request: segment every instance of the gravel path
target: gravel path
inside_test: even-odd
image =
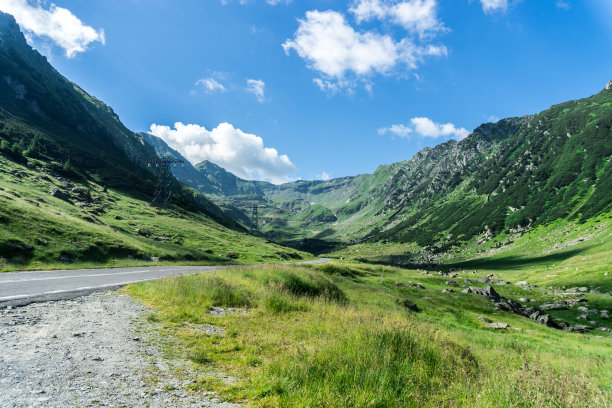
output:
[[[128,297],[112,292],[98,292],[91,295],[70,300],[32,304],[26,307],[0,310],[0,407],[34,407],[116,406],[135,407],[202,407],[229,408],[238,406],[220,402],[207,393],[196,394],[185,391],[186,386],[199,377],[184,362],[164,360],[149,338],[149,323],[144,319],[147,309]],[[173,374],[178,367],[181,371],[180,379]]]

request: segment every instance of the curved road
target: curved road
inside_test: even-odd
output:
[[[35,302],[47,301],[73,298],[89,294],[96,291],[116,289],[131,283],[154,280],[166,277],[216,271],[234,267],[243,268],[259,267],[264,265],[237,265],[227,266],[165,266],[72,270],[36,271],[0,273],[0,308],[11,306],[23,306]],[[326,258],[292,264],[298,265],[323,263],[330,260]]]

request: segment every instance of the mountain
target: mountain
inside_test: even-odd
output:
[[[519,232],[565,218],[581,222],[612,210],[612,170],[610,160],[612,153],[612,87],[610,83],[602,91],[588,98],[562,103],[538,114],[506,119],[481,125],[463,140],[445,142],[433,148],[425,148],[409,160],[379,167],[374,173],[325,181],[299,181],[281,185],[243,180],[209,162],[201,163],[193,168],[200,173],[197,184],[182,180],[218,202],[231,202],[237,207],[247,208],[254,203],[268,206],[262,210],[263,230],[267,237],[295,246],[317,243],[328,249],[333,246],[369,242],[389,242],[409,244],[435,252],[442,252],[459,248],[467,243],[479,244],[503,233]],[[168,148],[161,142],[158,153]]]
[[[149,206],[158,182],[158,167],[147,164],[158,157],[154,149],[142,136],[127,129],[110,107],[90,95],[56,71],[45,58],[29,46],[12,16],[0,12],[0,269],[38,265],[52,265],[58,262],[104,262],[159,258],[163,260],[207,260],[213,262],[248,259],[266,262],[303,255],[245,234],[246,230],[202,194],[172,178],[168,180],[173,200],[168,210]]]

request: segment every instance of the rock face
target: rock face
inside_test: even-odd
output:
[[[610,80],[607,84],[605,88],[607,90],[608,90],[612,89],[612,80]]]

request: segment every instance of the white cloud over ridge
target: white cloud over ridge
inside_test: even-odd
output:
[[[426,57],[447,55],[447,50],[445,46],[417,45],[411,38],[404,38],[398,42],[389,35],[370,31],[360,32],[355,30],[347,21],[344,15],[335,11],[307,11],[305,18],[299,20],[299,26],[293,38],[284,42],[283,47],[288,55],[292,49],[305,60],[311,68],[322,73],[322,78],[315,79],[315,83],[322,89],[333,90],[340,88],[349,88],[355,84],[355,78],[363,79],[374,74],[386,74],[401,63],[413,70]]]
[[[406,125],[402,124],[395,124],[388,127],[378,128],[378,134],[380,135],[391,134],[395,136],[406,138],[411,138],[415,137],[420,138],[432,138],[434,139],[442,137],[449,139],[461,140],[468,136],[470,132],[464,128],[457,128],[454,124],[450,123],[443,124],[437,123],[426,117],[415,117],[410,120],[410,124]]]
[[[172,127],[151,124],[150,133],[162,139],[172,148],[178,151],[194,165],[203,161],[208,160],[244,179],[257,180],[266,180],[277,184],[289,181],[291,176],[297,169],[287,155],[280,155],[276,149],[265,147],[262,138],[253,134],[246,133],[228,123],[221,123],[215,129],[210,130],[196,124],[185,124],[178,122]]]
[[[265,81],[258,79],[246,79],[247,85],[246,91],[255,95],[258,102],[263,103],[265,100]]]
[[[207,93],[221,92],[225,92],[226,90],[225,86],[213,78],[203,78],[198,80],[197,80],[195,84],[197,86],[202,86]]]
[[[88,46],[93,42],[99,42],[105,45],[105,35],[102,29],[97,30],[84,24],[69,10],[51,3],[48,9],[44,8],[40,2],[28,2],[28,0],[0,0],[0,10],[13,15],[17,22],[26,33],[49,38],[58,46],[64,49],[67,57],[72,58],[77,54],[86,51]]]

